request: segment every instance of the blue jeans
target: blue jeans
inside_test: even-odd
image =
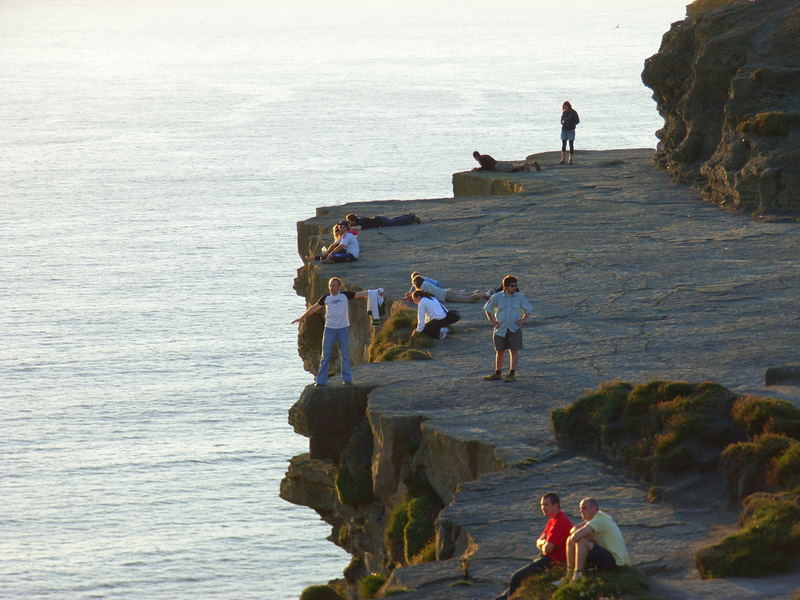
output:
[[[539,558],[520,569],[513,574],[509,583],[509,587],[499,596],[494,600],[505,600],[513,594],[526,578],[534,574],[541,572],[553,565],[553,560],[546,556],[540,556]]]
[[[379,216],[375,217],[379,220],[381,227],[409,225],[415,222],[414,219],[414,213],[403,215],[395,217],[391,217]]]
[[[327,383],[330,359],[335,344],[338,345],[341,357],[342,379],[344,383],[350,383],[352,379],[349,348],[349,327],[339,328],[330,328],[326,327],[324,330],[322,346],[322,355],[316,379],[316,383],[323,384]]]

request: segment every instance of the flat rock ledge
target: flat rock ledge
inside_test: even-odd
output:
[[[534,541],[545,522],[532,503],[545,491],[558,491],[569,515],[575,520],[579,498],[594,495],[622,527],[634,563],[651,577],[654,597],[671,598],[787,599],[797,587],[798,572],[772,578],[701,580],[693,566],[692,551],[735,529],[737,512],[703,480],[689,481],[656,504],[648,503],[646,486],[617,467],[557,449],[549,420],[550,410],[568,404],[602,382],[619,378],[635,383],[659,378],[718,382],[735,391],[783,398],[800,406],[797,377],[800,273],[800,225],[792,222],[766,222],[719,209],[653,167],[653,149],[577,152],[574,166],[557,166],[558,153],[536,154],[542,173],[458,173],[453,176],[454,198],[356,203],[318,209],[316,217],[298,224],[299,254],[315,252],[327,239],[330,224],[348,212],[391,215],[415,211],[423,224],[360,232],[362,256],[356,264],[302,266],[294,287],[310,301],[316,300],[329,276],[341,276],[350,290],[383,287],[392,300],[406,291],[412,269],[441,279],[449,287],[471,290],[495,287],[503,275],[514,272],[536,312],[527,326],[516,384],[481,380],[492,368],[491,331],[479,304],[455,304],[463,315],[452,336],[436,344],[431,361],[368,364],[364,358],[372,327],[362,309],[352,311],[356,387],[306,388],[290,418],[298,432],[311,438],[311,453],[294,458],[280,491],[285,499],[312,507],[334,527],[334,536],[370,570],[380,570],[383,561],[382,532],[386,511],[402,494],[401,471],[419,467],[447,505],[437,519],[437,562],[395,569],[387,586],[409,588],[402,598],[430,600],[492,598],[502,590],[510,574],[534,555]],[[333,486],[335,457],[360,419],[367,418],[373,435],[372,480],[377,502],[361,512],[338,503]],[[308,369],[314,371],[318,360],[320,324],[311,323],[300,331],[299,348]],[[350,406],[354,414],[329,410],[341,401]]]

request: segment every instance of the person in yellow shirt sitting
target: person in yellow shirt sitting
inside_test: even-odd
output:
[[[628,565],[629,561],[626,545],[620,529],[611,517],[600,509],[597,501],[593,498],[585,498],[580,502],[579,511],[584,520],[573,528],[567,540],[567,574],[561,579],[553,583],[557,586],[567,582],[574,581],[582,577],[585,568],[594,568],[603,570]]]

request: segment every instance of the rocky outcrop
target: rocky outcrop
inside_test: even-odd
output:
[[[699,0],[687,8],[688,18],[674,24],[664,36],[658,53],[646,60],[642,79],[651,90],[666,124],[656,134],[660,140],[655,161],[679,179],[698,183],[707,199],[721,205],[757,214],[791,212],[800,212],[800,43],[800,7],[795,0],[729,0],[725,2]]]
[[[324,459],[303,455],[293,460],[281,489],[282,497],[313,507],[334,528],[330,539],[355,556],[345,575],[350,582],[374,570],[388,576],[387,587],[405,587],[410,600],[495,598],[513,572],[528,561],[533,539],[545,524],[531,503],[542,491],[557,490],[572,519],[581,496],[594,495],[622,526],[634,563],[662,587],[652,595],[668,598],[785,599],[796,584],[796,572],[782,579],[700,581],[687,548],[709,544],[735,525],[736,512],[727,509],[726,498],[709,496],[705,479],[664,490],[659,503],[648,502],[648,490],[626,473],[585,456],[574,456],[557,448],[548,416],[602,382],[618,378],[637,383],[657,378],[718,381],[738,393],[762,396],[765,368],[797,363],[797,344],[800,224],[791,221],[769,222],[721,211],[652,166],[652,149],[578,153],[575,165],[559,166],[557,152],[538,156],[542,172],[508,174],[510,185],[522,185],[522,194],[349,204],[308,220],[304,225],[323,233],[333,218],[346,212],[393,215],[413,211],[422,217],[422,225],[363,231],[359,236],[363,255],[357,263],[313,266],[296,285],[303,291],[335,274],[356,288],[384,287],[394,298],[406,291],[410,269],[443,278],[449,286],[468,290],[493,286],[507,271],[517,275],[536,312],[525,328],[525,343],[516,384],[482,381],[492,362],[491,337],[480,303],[458,305],[462,318],[448,337],[431,347],[432,360],[359,364],[351,391],[333,381],[328,388],[308,388],[291,414],[292,423],[304,436],[330,436]],[[435,523],[437,562],[399,566],[387,558],[383,537],[389,517],[407,491],[409,475],[424,479],[445,505]],[[367,502],[342,503],[336,487],[350,444],[344,437],[363,431],[365,421],[372,437],[369,476],[373,495]],[[800,403],[796,387],[780,384],[778,392]],[[471,585],[463,584],[465,568]]]

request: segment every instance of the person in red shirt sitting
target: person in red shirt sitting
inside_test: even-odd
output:
[[[561,511],[559,498],[557,494],[550,492],[541,497],[540,504],[541,512],[549,518],[541,534],[535,543],[540,553],[539,557],[512,575],[507,589],[494,600],[507,600],[521,584],[525,578],[542,571],[557,563],[566,563],[566,541],[570,533],[572,526],[570,519]]]

